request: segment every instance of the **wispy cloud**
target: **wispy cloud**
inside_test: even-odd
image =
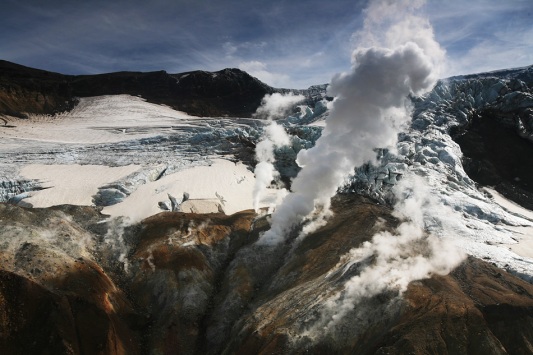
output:
[[[178,72],[198,69],[219,70],[225,67],[237,67],[258,61],[266,67],[257,71],[269,85],[303,88],[313,84],[329,82],[334,74],[349,67],[351,50],[359,45],[352,35],[362,27],[362,10],[368,1],[339,0],[327,2],[321,0],[261,1],[220,0],[215,2],[202,0],[155,0],[151,1],[129,0],[77,2],[28,0],[24,1],[6,0],[0,2],[1,23],[0,55],[4,59],[44,69],[67,73],[96,73],[120,70],[163,70]],[[476,71],[521,65],[532,64],[531,31],[533,3],[529,0],[499,1],[495,0],[447,1],[428,0],[427,15],[434,27],[437,39],[446,50],[452,63],[447,74]]]
[[[448,52],[448,67],[445,75],[452,75],[463,74],[530,65],[533,64],[533,3],[529,0],[496,1],[490,0],[477,0],[467,1],[451,0],[446,2],[430,1],[427,7],[429,17],[435,29],[437,39]]]
[[[92,73],[119,70],[165,70],[175,72],[197,69],[216,70],[259,61],[269,68],[255,71],[272,85],[305,87],[317,82],[327,82],[334,73],[342,68],[339,64],[338,45],[346,45],[355,27],[345,27],[356,18],[361,5],[351,0],[341,0],[331,4],[316,0],[285,2],[246,1],[226,0],[214,2],[184,0],[174,1],[95,1],[80,3],[57,1],[42,2],[6,0],[0,4],[0,11],[5,19],[0,24],[1,33],[0,52],[5,59],[45,69],[69,73]]]
[[[292,83],[290,79],[289,75],[279,73],[275,73],[268,70],[266,64],[259,61],[251,61],[247,62],[243,62],[239,64],[239,69],[243,70],[247,72],[251,75],[261,80],[261,81],[269,83],[275,87],[289,87]]]

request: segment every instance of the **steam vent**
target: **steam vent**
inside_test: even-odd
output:
[[[78,3],[1,2],[0,81],[0,354],[100,355],[337,354],[533,354],[533,57],[530,2],[473,1],[468,3],[402,0],[255,2],[128,1]]]

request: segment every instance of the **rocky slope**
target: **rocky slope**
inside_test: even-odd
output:
[[[75,104],[75,99],[67,79],[69,78],[63,75],[26,67],[5,61],[0,61],[0,117],[7,115],[21,118],[25,118],[27,113],[37,113],[50,114],[65,111],[71,109]]]
[[[92,208],[64,206],[48,209],[28,209],[0,203],[0,220],[3,242],[0,246],[0,351],[7,354],[41,352],[59,354],[95,353],[109,354],[284,353],[350,353],[375,354],[412,353],[489,354],[528,353],[533,352],[533,286],[481,260],[469,258],[451,274],[412,283],[403,296],[392,290],[361,301],[333,327],[324,327],[320,317],[332,295],[373,260],[355,265],[346,265],[345,255],[381,230],[393,230],[398,222],[389,209],[357,196],[338,196],[334,203],[335,216],[323,227],[300,242],[293,240],[279,250],[254,245],[260,231],[269,224],[249,210],[230,216],[218,214],[202,215],[165,212],[145,220],[139,225],[124,227],[116,223],[104,223],[105,217]]]

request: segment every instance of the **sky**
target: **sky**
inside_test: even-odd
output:
[[[153,0],[0,0],[0,59],[36,68],[68,74],[93,74],[117,71],[148,71],[165,70],[170,73],[198,70],[216,71],[225,68],[239,68],[275,87],[304,88],[315,84],[328,83],[334,74],[351,68],[351,53],[358,45],[355,33],[362,28],[367,0]],[[447,63],[442,73],[442,77],[533,65],[533,0],[428,0],[422,11],[433,27],[436,39],[446,51]]]

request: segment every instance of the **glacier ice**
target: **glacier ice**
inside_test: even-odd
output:
[[[468,177],[462,165],[462,153],[460,147],[449,135],[453,128],[466,125],[477,111],[489,108],[510,112],[518,108],[527,109],[533,108],[533,90],[519,78],[532,77],[533,66],[514,71],[505,71],[491,75],[457,77],[439,81],[432,91],[424,96],[413,98],[413,117],[410,126],[401,134],[395,151],[377,150],[379,166],[365,165],[357,168],[350,182],[342,190],[346,192],[351,191],[364,194],[384,203],[391,203],[391,187],[404,173],[411,172],[425,178],[433,194],[456,212],[444,222],[438,225],[433,224],[431,214],[426,214],[426,228],[434,234],[450,237],[461,247],[472,255],[488,260],[528,280],[533,280],[532,260],[518,255],[508,249],[507,245],[517,243],[509,226],[533,226],[533,220],[525,216],[512,213],[497,204]],[[510,122],[523,137],[531,137],[533,114],[526,124],[516,118]]]
[[[510,114],[507,124],[528,140],[533,138],[533,66],[514,70],[450,78],[439,81],[432,91],[421,97],[412,97],[412,122],[399,136],[395,150],[375,149],[379,164],[358,166],[350,180],[340,191],[361,193],[387,205],[394,202],[389,190],[409,172],[423,177],[430,186],[432,193],[453,210],[455,214],[446,219],[446,225],[436,223],[428,214],[426,228],[437,235],[454,234],[456,243],[472,255],[489,260],[529,280],[533,277],[533,260],[518,255],[508,249],[508,245],[516,243],[514,227],[533,226],[532,220],[509,211],[500,206],[465,173],[460,146],[450,137],[450,131],[468,124],[474,114],[481,109],[493,109],[511,113],[518,108],[525,114],[520,119]],[[263,132],[265,122],[257,119],[201,118],[194,117],[177,121],[166,127],[138,126],[136,130],[150,135],[136,138],[134,130],[125,134],[111,126],[104,129],[123,136],[115,143],[63,144],[50,141],[18,146],[13,138],[4,138],[0,158],[0,202],[17,196],[21,198],[27,193],[40,188],[39,181],[27,180],[17,174],[21,164],[43,163],[50,164],[103,164],[111,166],[138,164],[144,168],[120,181],[101,187],[99,195],[94,197],[104,201],[97,204],[116,203],[135,191],[137,187],[172,173],[194,166],[210,164],[211,159],[222,156],[254,167],[253,151]],[[301,108],[278,122],[284,126],[290,137],[290,144],[275,149],[275,165],[287,185],[300,169],[294,160],[300,150],[312,148],[323,128],[309,124],[317,119],[328,120],[326,91],[327,85],[315,87]],[[89,110],[90,102],[82,98],[78,111]],[[151,112],[153,118],[159,114],[170,116],[165,112]],[[140,104],[136,102],[135,110],[140,110]],[[137,116],[141,118],[141,112],[132,112]],[[93,104],[100,99],[92,98]],[[127,111],[129,106],[121,105]]]

